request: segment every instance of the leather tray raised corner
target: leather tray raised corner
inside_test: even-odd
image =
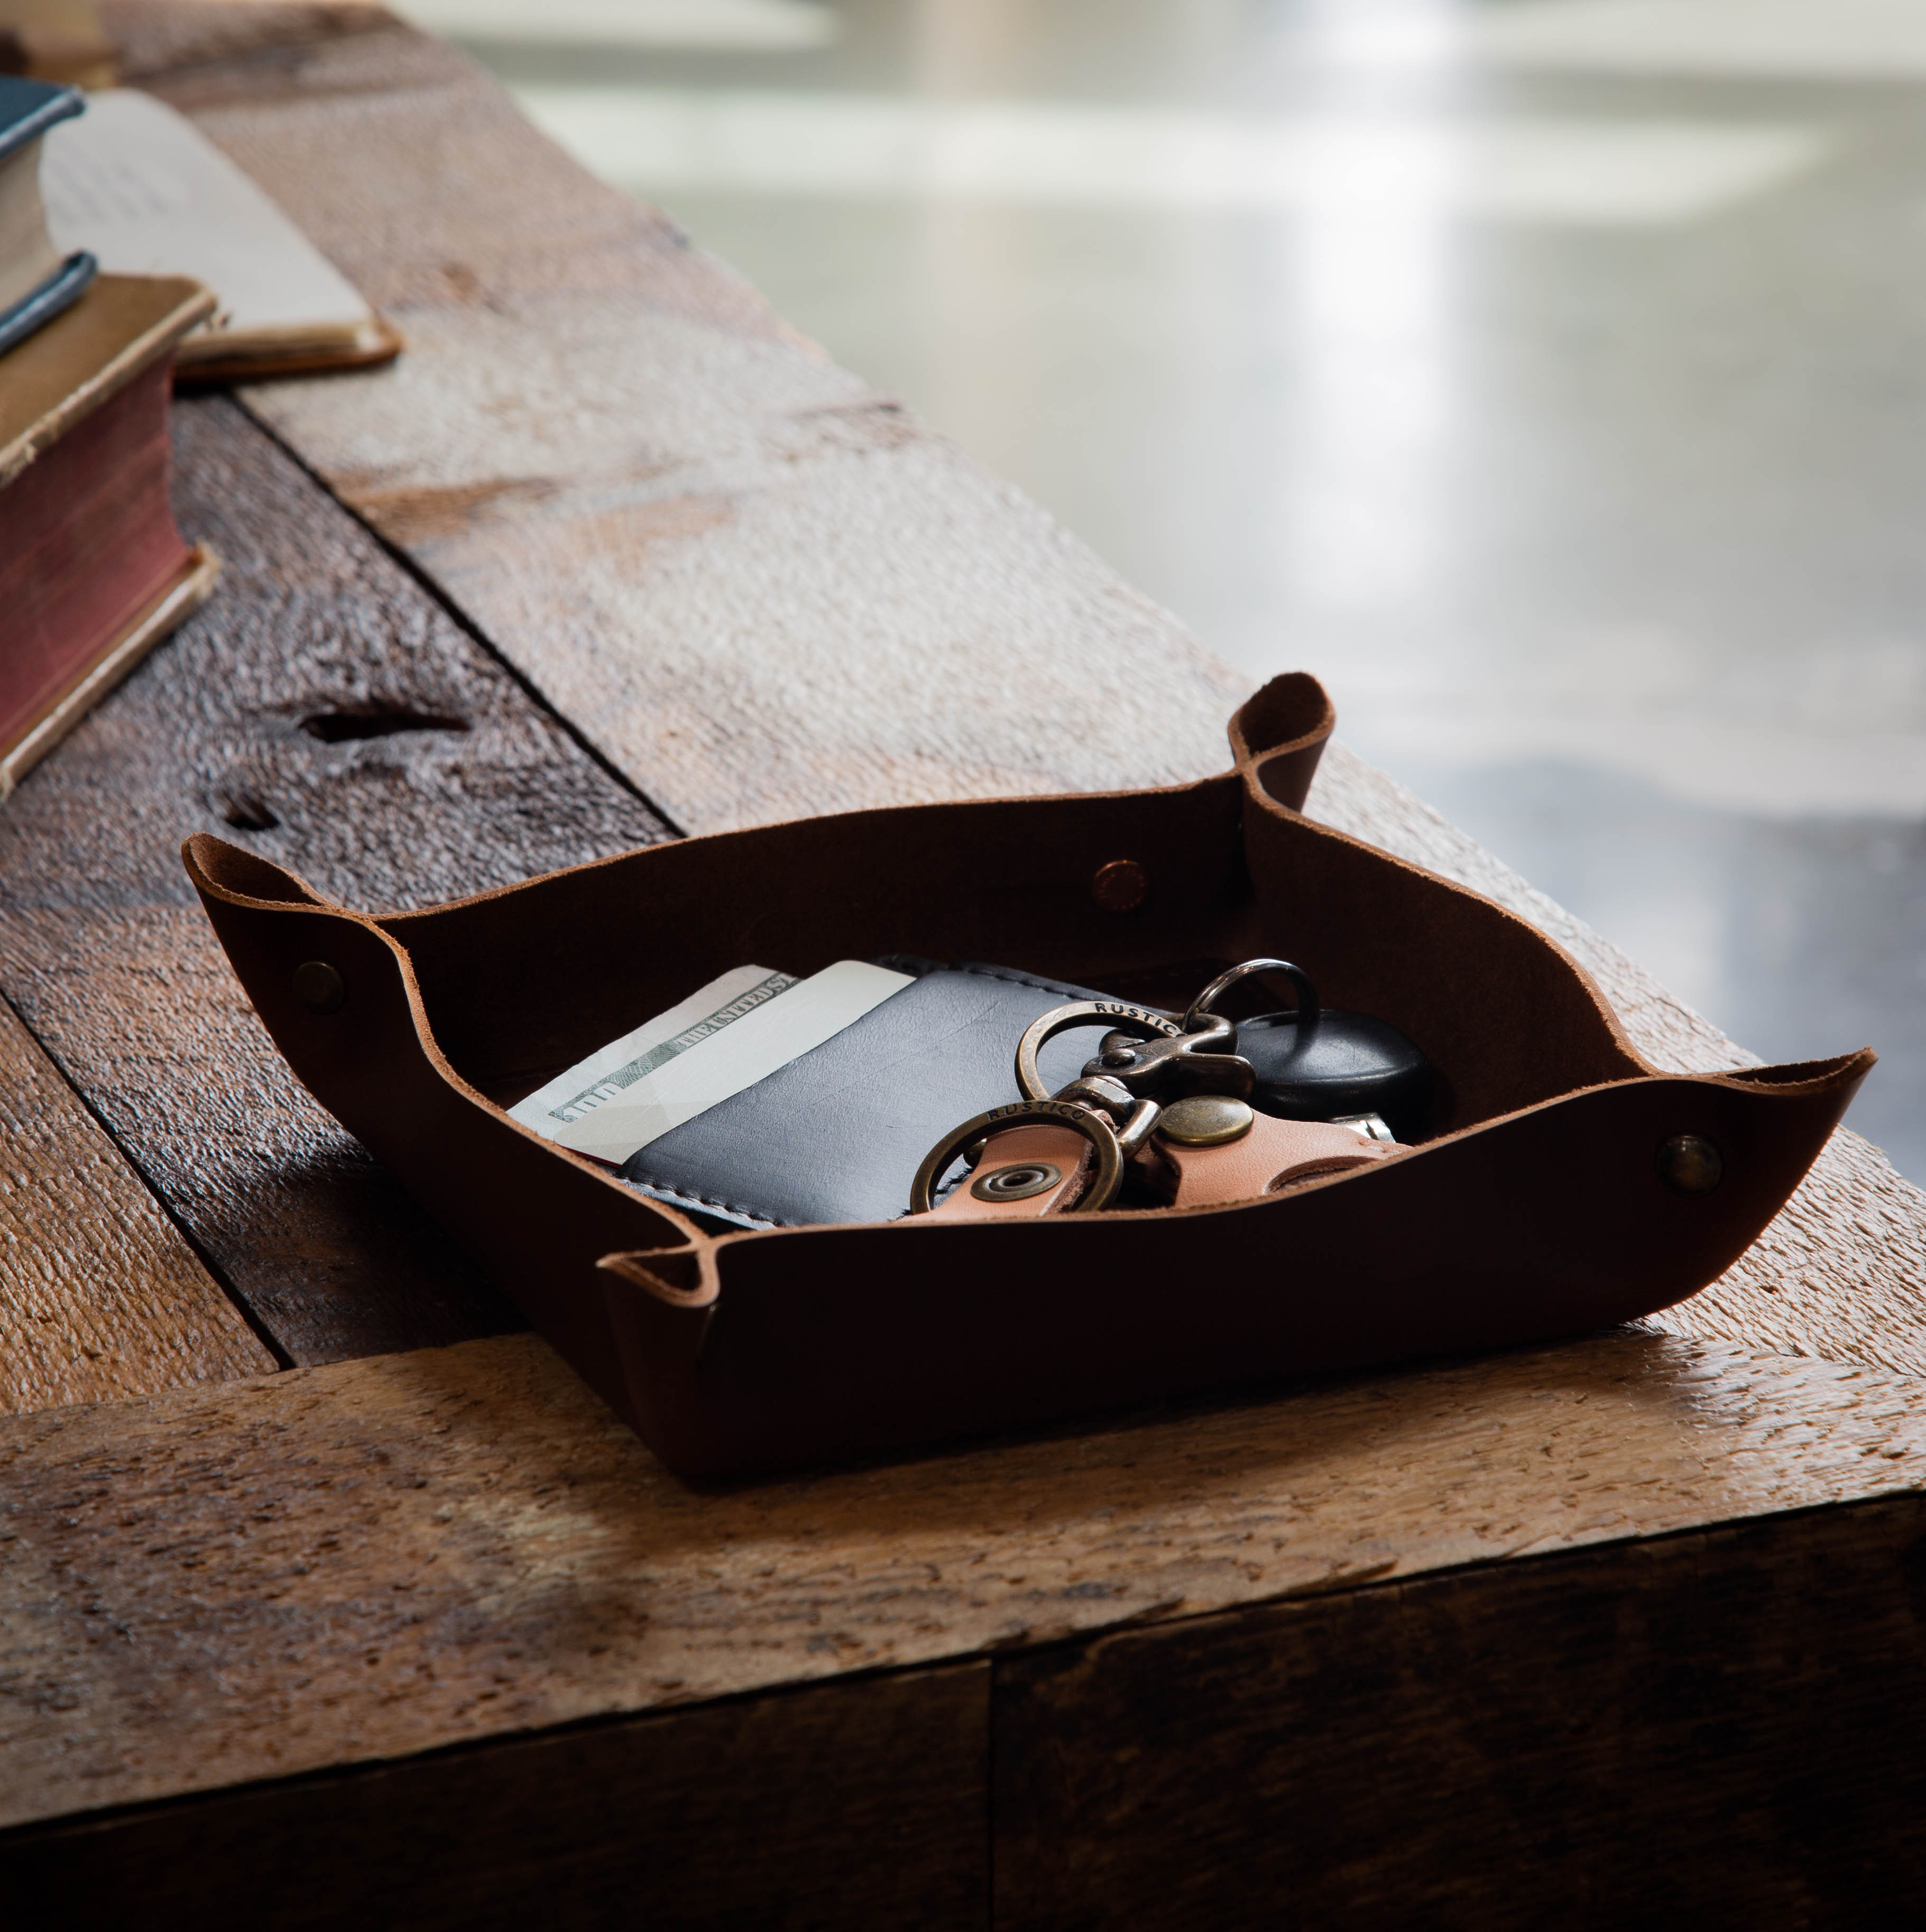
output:
[[[367,916],[328,903],[289,872],[208,834],[188,841],[185,862],[237,974],[293,1070],[494,1275],[576,1369],[670,1466],[689,1474],[776,1468],[1238,1382],[1575,1334],[1670,1306],[1714,1280],[1756,1237],[1804,1174],[1873,1062],[1873,1055],[1710,1076],[1660,1073],[1636,1054],[1589,977],[1544,934],[1496,904],[1300,814],[1333,715],[1316,682],[1296,674],[1265,686],[1232,721],[1232,771],[1166,790],[911,806],[794,822],[657,845],[421,912]],[[805,974],[838,958],[897,952],[996,960],[1142,1000],[1175,996],[1159,972],[1268,953],[1299,961],[1333,1004],[1381,1016],[1422,1044],[1442,1076],[1434,1136],[1398,1161],[1233,1208],[1113,1213],[999,1224],[915,1222],[711,1234],[511,1120],[502,1107],[725,968],[764,957]],[[1688,1132],[1720,1149],[1724,1175],[1708,1195],[1682,1196],[1661,1180],[1657,1150]],[[1121,857],[1148,872],[1148,899],[1120,915],[1095,902],[1093,875]],[[296,969],[318,960],[336,969],[346,998],[322,1013],[296,994]]]

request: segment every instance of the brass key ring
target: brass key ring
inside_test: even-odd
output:
[[[1115,1000],[1096,1000],[1076,1002],[1056,1007],[1042,1015],[1024,1030],[1016,1052],[1016,1075],[1021,1090],[1031,1102],[1048,1099],[1050,1092],[1040,1073],[1038,1057],[1042,1046],[1058,1034],[1076,1026],[1106,1022],[1112,1031],[1136,1031],[1140,1038],[1180,1037],[1184,1030],[1180,1024],[1162,1015]]]
[[[1027,1121],[1047,1121],[1067,1126],[1082,1135],[1096,1150],[1098,1171],[1092,1184],[1066,1213],[1097,1212],[1111,1204],[1121,1187],[1125,1159],[1115,1129],[1106,1115],[1082,1106],[1043,1098],[1014,1103],[991,1109],[959,1125],[933,1148],[922,1162],[913,1181],[909,1212],[912,1216],[928,1212],[933,1208],[934,1189],[955,1159],[974,1140]]]

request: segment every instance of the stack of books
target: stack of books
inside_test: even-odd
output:
[[[172,358],[177,344],[214,312],[216,299],[202,284],[186,278],[100,275],[90,252],[63,250],[50,234],[39,189],[40,146],[50,130],[83,107],[76,89],[0,76],[0,797],[121,677],[206,598],[218,568],[212,554],[183,540],[169,505],[167,414]]]
[[[209,550],[184,541],[169,507],[168,406],[172,386],[181,379],[230,381],[364,367],[393,358],[400,338],[261,190],[172,108],[131,90],[82,94],[74,88],[0,76],[0,798],[101,697],[207,597],[218,566]]]

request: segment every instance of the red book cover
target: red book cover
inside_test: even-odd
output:
[[[201,600],[212,579],[212,560],[185,544],[169,502],[167,417],[170,361],[175,344],[212,306],[200,285],[180,278],[102,277],[70,310],[0,358],[0,793]]]

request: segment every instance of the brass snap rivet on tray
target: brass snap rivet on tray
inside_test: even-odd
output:
[[[1227,1144],[1239,1139],[1250,1131],[1254,1119],[1253,1109],[1242,1100],[1221,1095],[1196,1095],[1178,1100],[1164,1108],[1156,1119],[1156,1130],[1160,1136],[1181,1146],[1208,1147]]]
[[[1672,1191],[1687,1196],[1702,1196],[1712,1192],[1720,1183],[1723,1173],[1723,1159],[1718,1148],[1707,1138],[1690,1133],[1676,1136],[1662,1143],[1657,1151],[1657,1164],[1661,1179]]]
[[[1063,1178],[1061,1170],[1052,1162],[1031,1161],[995,1168],[977,1176],[969,1190],[974,1197],[988,1202],[1017,1201],[1032,1198],[1059,1185]]]
[[[1106,863],[1096,872],[1092,883],[1092,896],[1097,906],[1108,912],[1126,914],[1142,906],[1149,897],[1150,880],[1144,867],[1135,860],[1120,860]]]
[[[318,1014],[332,1013],[340,1009],[345,1002],[346,992],[344,980],[336,968],[325,961],[310,960],[297,967],[292,978],[292,988],[297,998],[310,1010]]]

